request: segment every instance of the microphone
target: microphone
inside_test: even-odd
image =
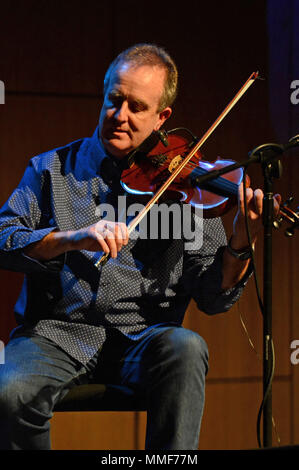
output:
[[[167,132],[163,130],[159,130],[157,131],[156,131],[161,141],[166,148],[169,145],[167,137]]]
[[[284,145],[282,144],[271,143],[263,144],[257,147],[249,152],[249,157],[256,161],[261,161],[261,157],[266,161],[274,160],[276,159],[287,150],[299,146],[299,134],[298,134],[289,139],[288,143]]]
[[[296,135],[290,139],[289,138],[289,142],[284,146],[285,150],[299,146],[299,134]]]

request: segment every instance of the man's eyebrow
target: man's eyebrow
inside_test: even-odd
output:
[[[113,90],[109,92],[109,96],[121,97],[125,97],[125,96],[121,91],[117,90]]]
[[[148,108],[148,104],[142,100],[133,98],[131,99],[132,103],[145,109],[146,108]]]
[[[120,90],[114,89],[116,90],[111,90],[110,94],[109,92],[109,97],[114,98],[112,97],[117,98],[128,99],[129,102],[135,106],[136,106],[142,109],[143,110],[148,109],[149,105],[144,101],[140,99],[136,98],[132,96],[127,96],[122,92]]]

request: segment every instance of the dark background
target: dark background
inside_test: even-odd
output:
[[[30,157],[93,133],[102,101],[102,83],[106,68],[117,53],[136,42],[153,42],[166,48],[178,64],[180,75],[179,95],[167,129],[178,126],[187,127],[201,137],[253,71],[259,71],[264,80],[256,81],[202,148],[205,158],[212,161],[218,156],[240,161],[256,146],[268,142],[284,143],[299,131],[299,105],[290,103],[291,81],[299,79],[299,0],[269,0],[164,2],[73,0],[21,0],[0,2],[0,79],[5,83],[5,104],[0,106],[0,205],[4,202],[19,181]],[[199,332],[209,344],[211,358],[207,386],[207,399],[199,447],[209,449],[229,449],[252,448],[256,446],[256,418],[262,396],[260,355],[261,351],[262,323],[252,278],[240,302],[227,314],[211,318],[197,311],[191,302],[184,325]],[[276,427],[273,433],[273,445],[295,444],[299,442],[299,367],[290,363],[290,341],[299,338],[298,303],[298,234],[287,240],[282,231],[273,233],[273,334],[276,351],[276,365],[273,389],[273,411]],[[143,447],[145,417],[142,413],[55,415],[53,425],[53,444],[55,448],[82,448],[122,449]],[[14,324],[13,309],[22,281],[22,275],[1,270],[0,274],[1,296],[0,323],[0,337],[5,343]],[[283,177],[275,182],[275,192],[280,192],[285,200],[291,193],[295,198],[294,208],[298,203],[298,151],[283,157]],[[264,187],[260,166],[253,164],[249,171],[253,187]],[[257,247],[257,263],[260,280],[263,274],[262,263],[263,245],[262,238]],[[233,215],[232,211],[223,220],[229,235]],[[241,322],[240,314],[257,351],[251,347]]]

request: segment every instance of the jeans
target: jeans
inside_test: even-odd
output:
[[[135,342],[117,332],[111,333],[110,338],[93,358],[85,366],[78,362],[48,339],[37,335],[29,335],[17,337],[10,340],[5,349],[5,364],[0,364],[0,449],[27,450],[51,450],[50,425],[54,405],[63,398],[69,389],[77,384],[88,383],[105,383],[125,385],[140,393],[144,393],[147,400],[147,425],[145,449],[193,450],[198,448],[200,428],[204,405],[205,379],[208,368],[208,354],[206,342],[196,333],[181,327],[155,327]]]

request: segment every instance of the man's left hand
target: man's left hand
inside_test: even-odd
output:
[[[247,214],[248,214],[249,228],[251,235],[253,244],[255,243],[259,232],[263,226],[263,222],[262,218],[263,214],[263,204],[264,194],[262,190],[260,189],[253,190],[252,188],[246,188]],[[243,186],[240,184],[238,194],[238,208],[233,225],[233,232],[231,240],[231,245],[235,250],[239,250],[247,246],[248,246],[248,240],[245,222],[244,195]],[[273,198],[273,216],[276,217],[279,211],[281,200],[280,194],[276,194]]]

